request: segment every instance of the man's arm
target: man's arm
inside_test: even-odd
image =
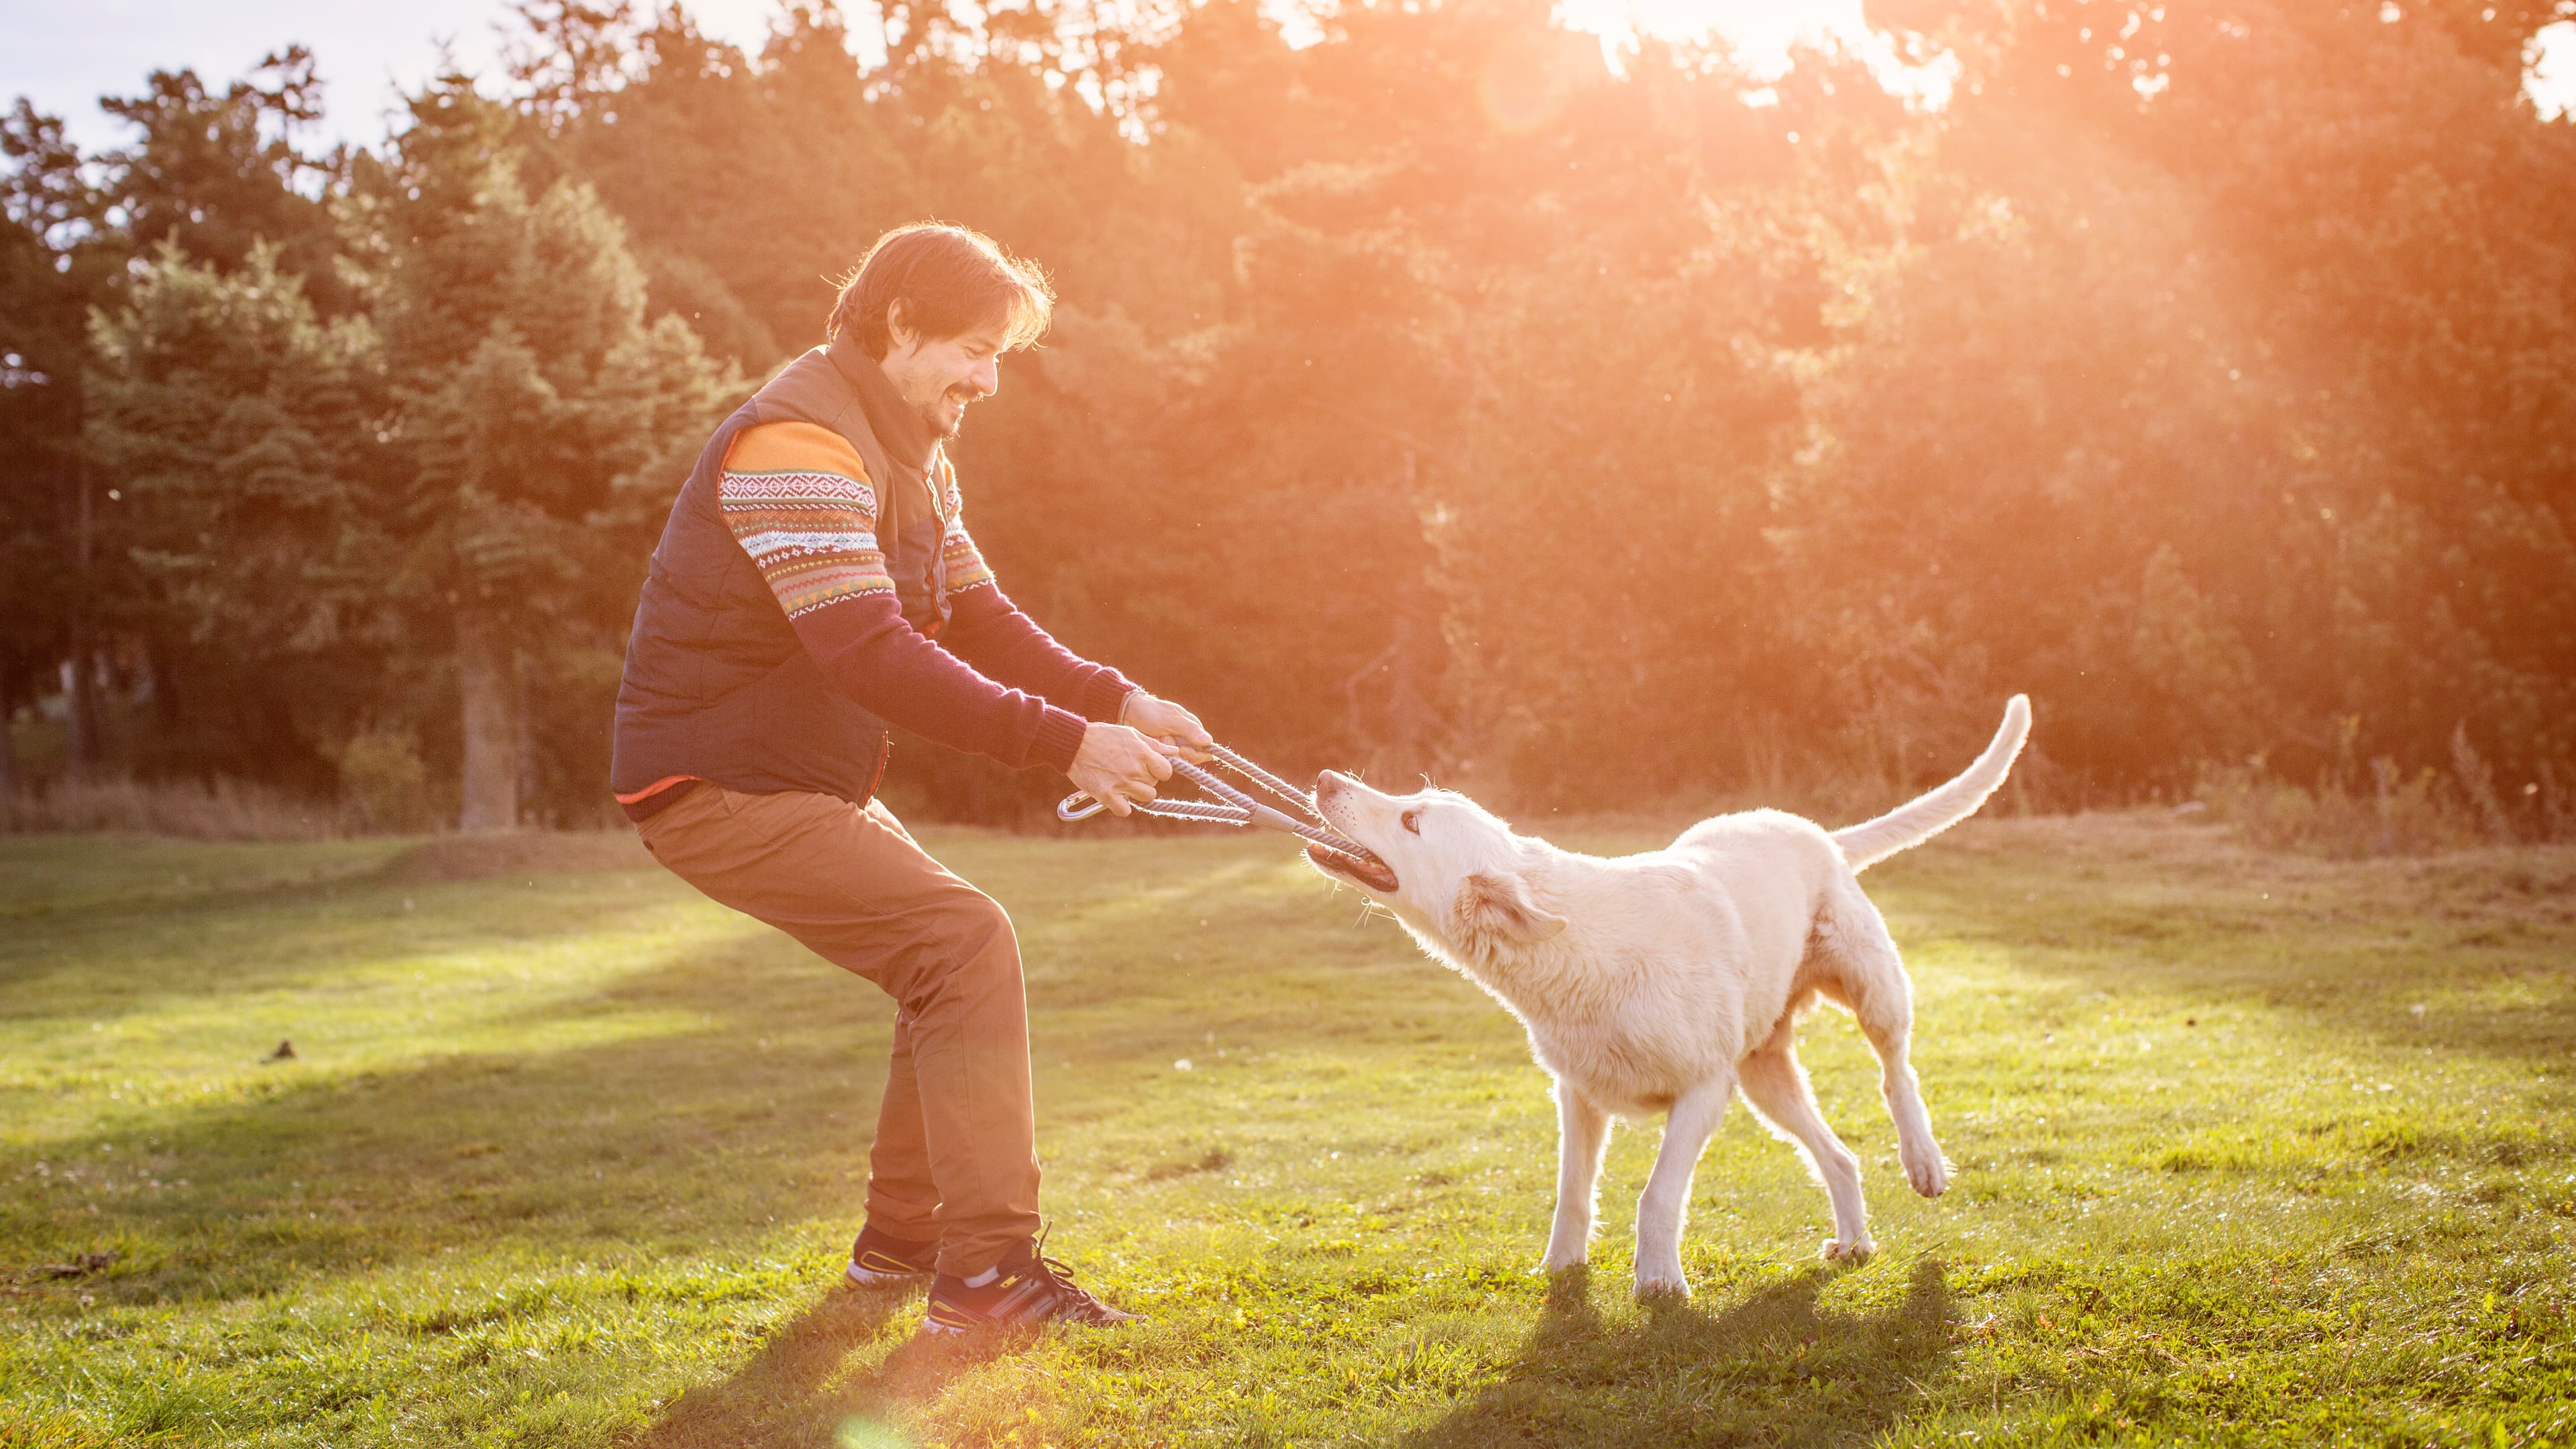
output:
[[[962,523],[962,503],[952,478],[946,481],[948,525],[942,541],[943,565],[951,585],[952,614],[940,641],[987,676],[1073,707],[1090,720],[1130,725],[1149,735],[1180,745],[1191,757],[1203,759],[1212,739],[1193,713],[1148,694],[1114,668],[1088,661],[1063,646],[1006,596]]]
[[[988,572],[981,582],[952,594],[952,615],[938,641],[988,677],[1067,706],[1089,720],[1118,722],[1122,705],[1137,686],[1114,668],[1084,660],[1058,642],[1003,593]]]
[[[1004,687],[906,623],[875,534],[876,501],[854,448],[830,430],[803,423],[776,423],[744,430],[728,455],[718,489],[725,520],[768,583],[803,644],[839,689],[878,716],[932,740],[991,756],[1012,767],[1046,763],[1070,774],[1083,745],[1087,721],[1028,692]]]
[[[1069,707],[1092,721],[1117,722],[1124,701],[1137,686],[1113,668],[1088,661],[1063,646],[1006,596],[963,523],[960,495],[951,476],[943,480],[948,521],[942,541],[942,562],[949,585],[952,613],[938,641],[988,677]]]

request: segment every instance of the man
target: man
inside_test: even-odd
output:
[[[874,794],[886,757],[889,723],[1014,766],[1051,765],[1123,816],[1171,773],[1170,758],[1211,743],[1193,714],[1064,649],[1002,594],[960,519],[960,493],[942,448],[971,404],[996,392],[1001,354],[1033,344],[1048,325],[1053,297],[1041,272],[965,228],[917,224],[885,234],[841,290],[822,346],[790,364],[717,430],[676,500],[640,599],[618,698],[612,786],[655,858],[713,899],[772,924],[893,996],[899,1011],[850,1281],[872,1287],[932,1280],[925,1330],[940,1333],[1057,1321],[1099,1325],[1127,1320],[1035,1251],[1040,1222],[1023,979],[1015,935],[1002,908],[926,854]]]

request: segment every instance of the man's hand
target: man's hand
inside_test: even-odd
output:
[[[1122,709],[1120,723],[1144,734],[1179,747],[1183,756],[1195,762],[1205,762],[1211,758],[1212,736],[1194,714],[1185,708],[1138,689],[1129,695]]]
[[[1153,799],[1157,784],[1173,774],[1171,759],[1180,753],[1178,747],[1153,738],[1128,725],[1092,723],[1087,726],[1069,777],[1078,789],[1106,805],[1116,816],[1128,816],[1134,802]]]

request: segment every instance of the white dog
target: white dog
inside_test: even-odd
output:
[[[1326,818],[1389,865],[1393,880],[1374,882],[1316,863],[1384,904],[1424,948],[1483,987],[1525,1023],[1537,1061],[1554,1076],[1561,1132],[1557,1207],[1542,1267],[1551,1272],[1585,1263],[1610,1115],[1669,1114],[1657,1158],[1637,1205],[1636,1292],[1688,1294],[1678,1246],[1695,1163],[1735,1090],[1807,1157],[1829,1195],[1835,1233],[1822,1250],[1829,1260],[1871,1253],[1857,1160],[1822,1119],[1794,1050],[1794,1022],[1819,996],[1853,1012],[1882,1065],[1882,1091],[1897,1129],[1900,1160],[1914,1189],[1928,1198],[1944,1191],[1949,1175],[1908,1061],[1912,986],[1882,919],[1855,878],[1867,865],[1920,843],[1975,812],[2004,780],[2030,729],[2027,697],[2015,695],[1991,744],[1965,773],[1891,813],[1836,833],[1773,809],[1715,817],[1693,826],[1666,849],[1614,859],[1583,856],[1519,834],[1463,796],[1440,790],[1391,797],[1331,771],[1319,778],[1316,800]]]

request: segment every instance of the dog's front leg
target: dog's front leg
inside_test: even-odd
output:
[[[1583,1096],[1568,1080],[1558,1078],[1554,1090],[1560,1116],[1560,1166],[1554,1222],[1541,1269],[1550,1273],[1585,1264],[1595,1216],[1595,1189],[1609,1133],[1609,1114]]]
[[[1693,1087],[1679,1097],[1669,1111],[1657,1158],[1638,1202],[1634,1292],[1641,1298],[1658,1294],[1690,1295],[1679,1258],[1679,1243],[1691,1182],[1698,1158],[1715,1129],[1735,1088],[1731,1075]]]

